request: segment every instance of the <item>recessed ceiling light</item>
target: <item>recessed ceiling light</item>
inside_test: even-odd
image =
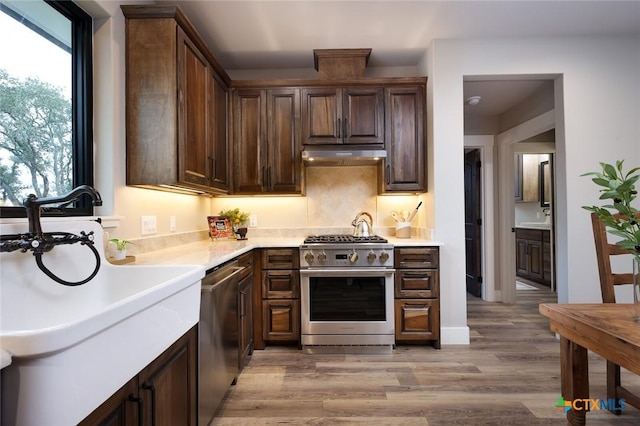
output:
[[[481,97],[482,96],[472,96],[466,99],[466,103],[469,105],[476,105],[480,103]]]

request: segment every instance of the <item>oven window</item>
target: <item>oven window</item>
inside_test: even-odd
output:
[[[309,287],[310,321],[386,321],[385,300],[385,277],[309,277]]]

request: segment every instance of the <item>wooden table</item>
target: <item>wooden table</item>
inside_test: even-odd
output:
[[[561,393],[566,402],[589,398],[588,368],[587,349],[635,373],[640,375],[640,324],[633,321],[633,306],[629,304],[540,304],[539,312],[550,319],[550,329],[560,335],[561,359]],[[574,425],[585,425],[587,410],[571,408],[566,415],[568,423]]]

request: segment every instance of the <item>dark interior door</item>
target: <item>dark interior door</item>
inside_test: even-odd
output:
[[[482,259],[481,246],[481,231],[482,227],[481,206],[481,182],[480,173],[481,167],[480,154],[479,150],[475,149],[465,153],[464,172],[465,180],[465,242],[466,264],[466,283],[467,291],[477,297],[482,297],[482,291],[481,260]]]

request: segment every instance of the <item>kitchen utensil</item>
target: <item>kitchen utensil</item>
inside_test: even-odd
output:
[[[353,236],[368,237],[373,235],[372,226],[373,219],[370,213],[364,211],[360,211],[356,216],[352,222],[352,226],[354,226],[354,231]]]
[[[393,219],[397,222],[401,222],[402,221],[397,212],[395,211],[391,211],[391,215]]]
[[[420,206],[421,206],[422,202],[420,202],[410,215],[407,217],[406,221],[409,222],[414,218],[417,213]]]
[[[402,221],[408,221],[408,218],[410,214],[410,211],[408,210],[403,210],[402,213]]]

